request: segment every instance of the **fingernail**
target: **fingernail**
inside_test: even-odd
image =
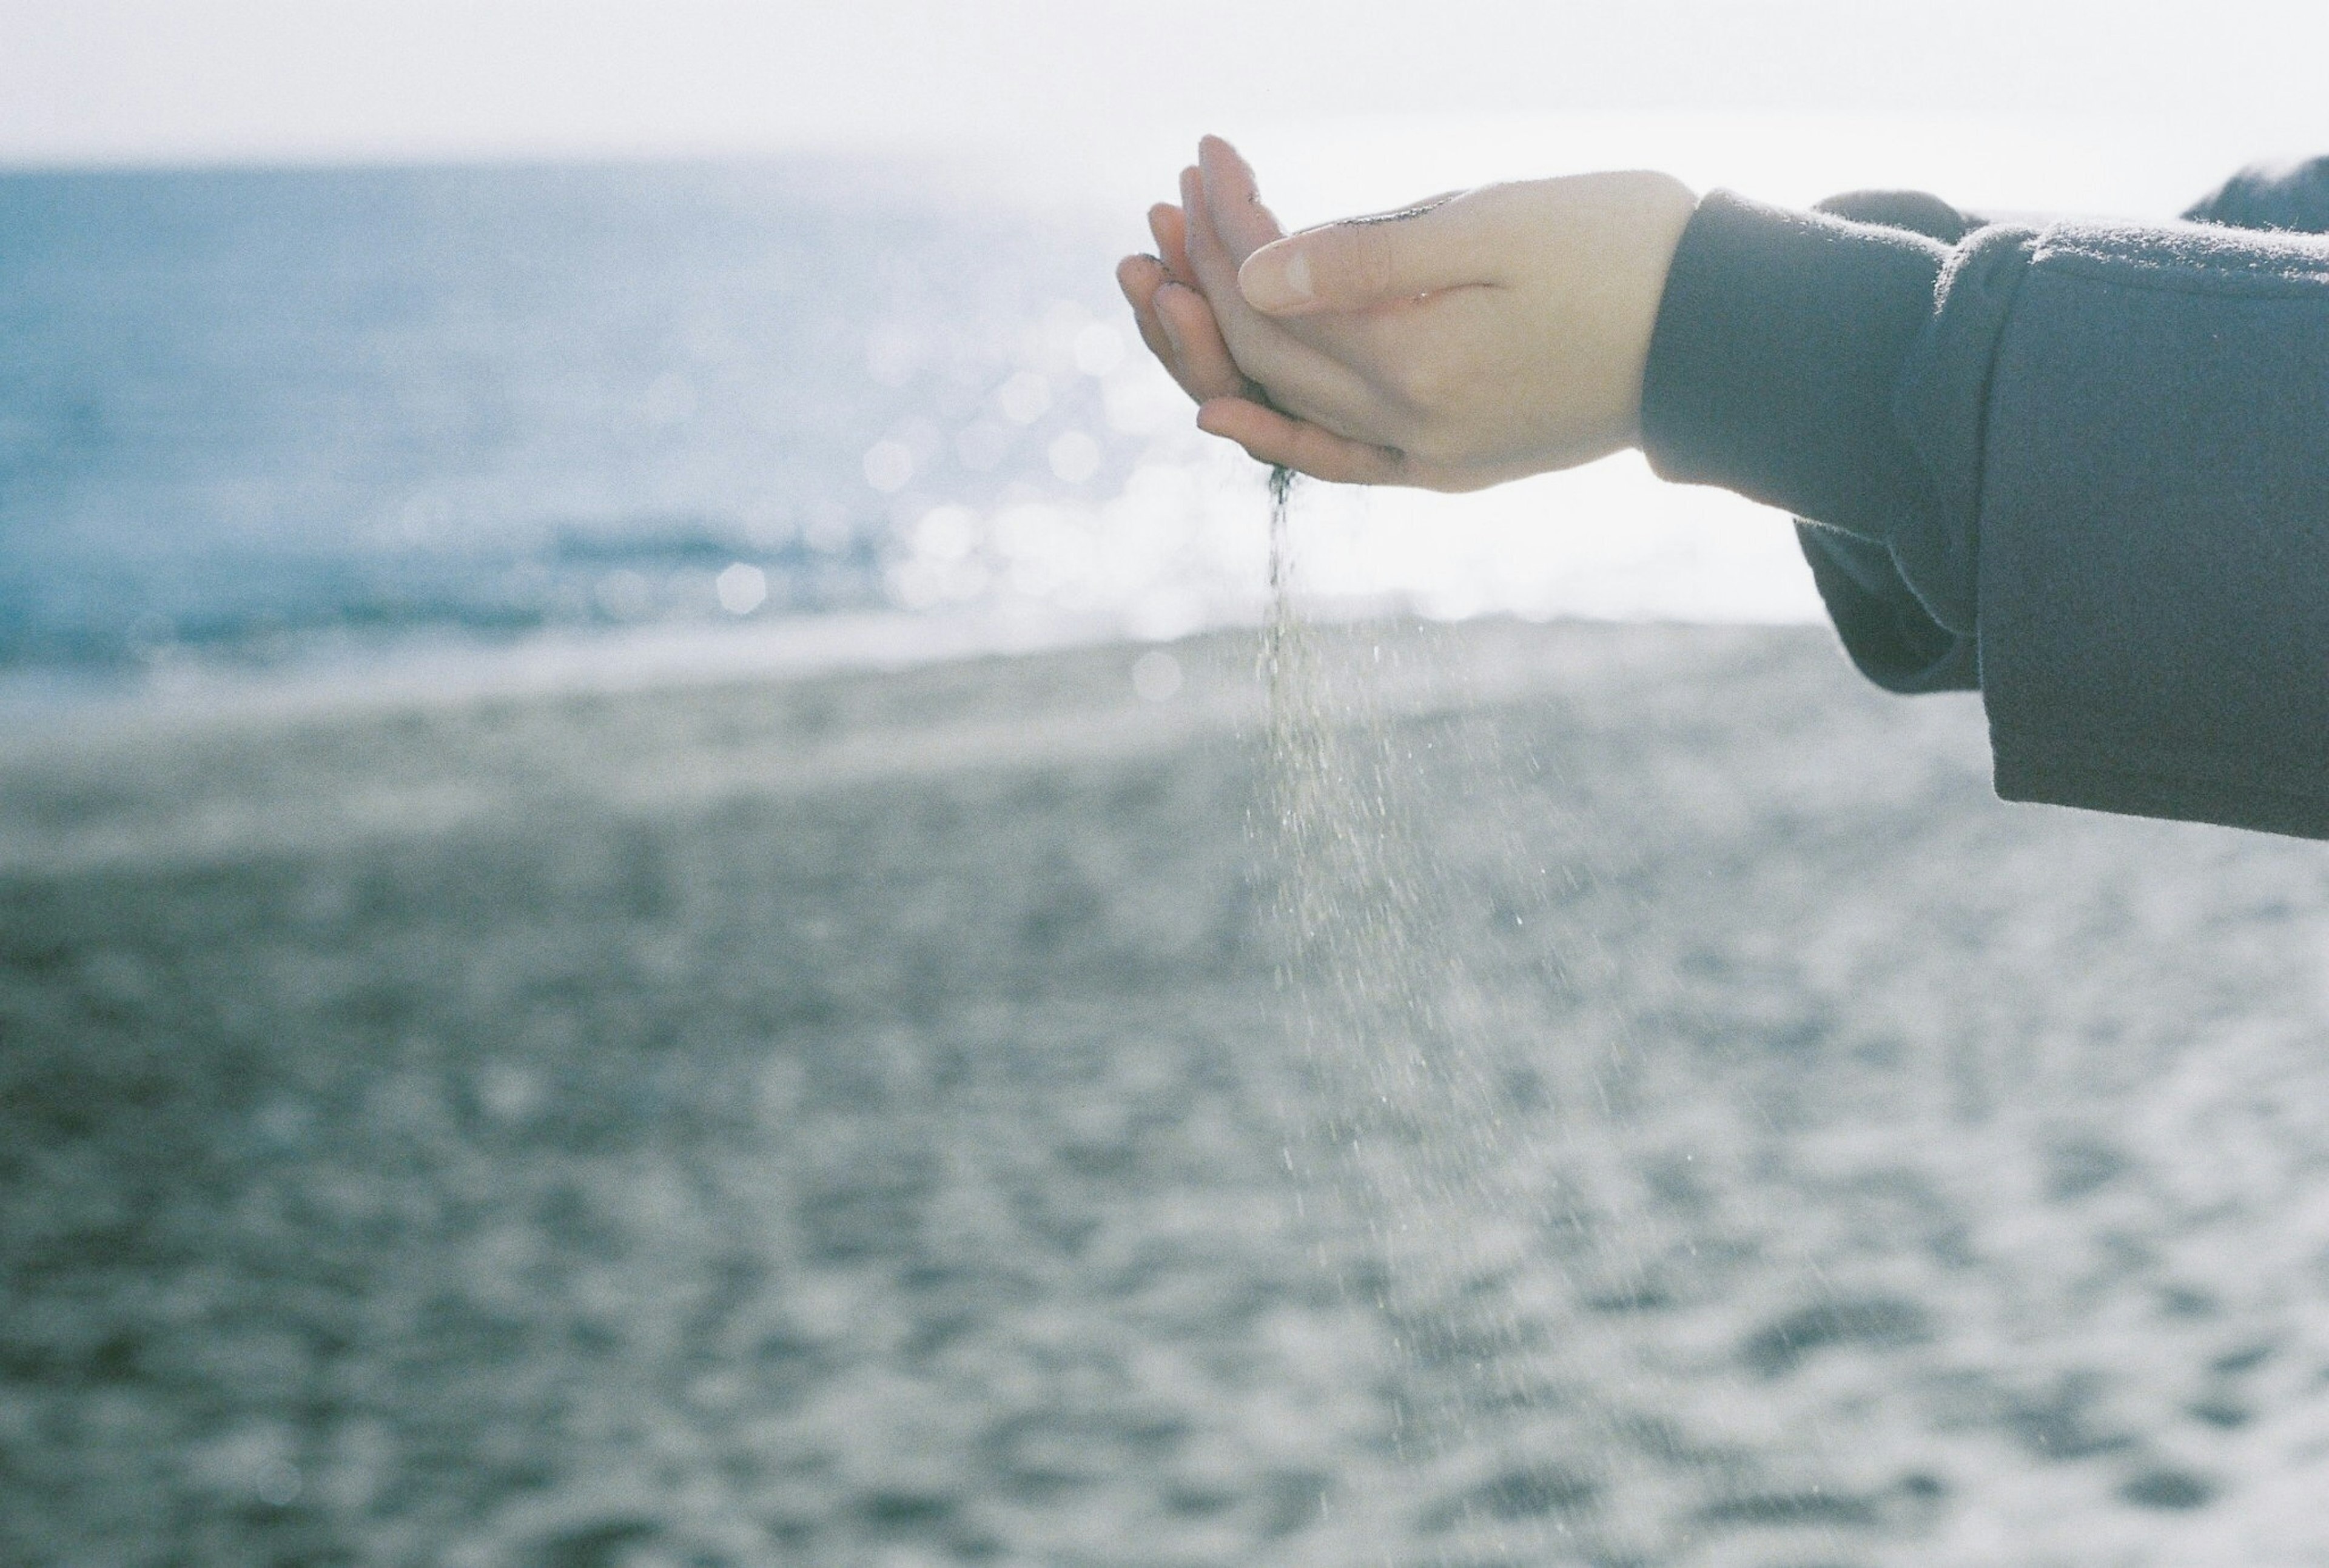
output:
[[[1268,312],[1289,309],[1312,302],[1315,297],[1310,261],[1306,252],[1297,248],[1290,250],[1269,247],[1252,254],[1240,270],[1240,290],[1255,308]]]

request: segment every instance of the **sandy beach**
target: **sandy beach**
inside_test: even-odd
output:
[[[2311,843],[1999,804],[1975,701],[1891,699],[1859,683],[1822,630],[1480,624],[1334,633],[1326,655],[1364,685],[1402,869],[1419,879],[1402,926],[1353,928],[1342,975],[1290,958],[1268,844],[1265,714],[1249,634],[1174,644],[1182,685],[1146,700],[1119,646],[810,679],[99,716],[0,741],[0,1552],[8,1564],[445,1564],[449,1568],[1227,1564],[2107,1565],[2329,1563],[2329,860]],[[1420,1041],[1350,1038],[1367,1019],[1433,1020]]]

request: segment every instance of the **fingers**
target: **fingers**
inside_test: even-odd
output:
[[[1185,344],[1174,337],[1174,327],[1155,306],[1156,288],[1168,282],[1193,291],[1200,284],[1188,255],[1186,217],[1182,208],[1161,202],[1152,206],[1146,217],[1156,245],[1160,276],[1151,286],[1149,314],[1143,319],[1144,339],[1152,327],[1167,344],[1163,350],[1150,344],[1190,396],[1200,403],[1209,396],[1235,395],[1249,386],[1244,378],[1236,372],[1208,309],[1201,321],[1181,305],[1178,321]],[[1183,169],[1181,184],[1187,189],[1195,169]]]
[[[1172,348],[1178,369],[1176,377],[1191,396],[1201,403],[1210,399],[1248,395],[1253,387],[1234,361],[1206,301],[1192,288],[1168,280],[1155,291],[1155,309],[1161,328]]]
[[[1205,136],[1200,143],[1200,166],[1209,216],[1234,263],[1240,263],[1256,249],[1283,237],[1284,231],[1275,216],[1261,203],[1251,167],[1229,142],[1216,136]]]
[[[1249,305],[1239,285],[1239,261],[1283,237],[1276,219],[1259,202],[1252,169],[1228,142],[1209,136],[1200,146],[1200,164],[1182,172],[1182,206],[1159,202],[1147,214],[1159,254],[1126,258],[1117,275],[1145,344],[1200,406],[1221,405],[1230,424],[1262,445],[1250,450],[1322,477],[1354,483],[1388,483],[1405,463],[1390,446],[1369,444],[1396,426],[1382,397],[1357,369],[1287,333]],[[1268,417],[1256,426],[1249,409]]]
[[[1393,484],[1401,469],[1400,455],[1387,449],[1345,440],[1315,426],[1295,420],[1254,400],[1254,389],[1231,361],[1210,310],[1201,296],[1167,278],[1163,262],[1155,257],[1134,256],[1118,264],[1117,277],[1149,349],[1200,405],[1199,427],[1239,443],[1261,462],[1280,463],[1331,483]]]
[[[1157,203],[1150,209],[1147,216],[1152,234],[1158,247],[1158,257],[1168,274],[1174,280],[1194,287],[1196,280],[1187,255],[1185,216],[1182,210],[1168,203]],[[1188,175],[1185,170],[1182,177],[1183,189],[1187,186]]]
[[[1434,291],[1500,282],[1504,265],[1490,222],[1490,205],[1470,195],[1459,195],[1387,214],[1348,220],[1297,234],[1264,246],[1245,258],[1238,274],[1240,294],[1256,310],[1274,315],[1299,315],[1322,312],[1360,310]]]
[[[1252,384],[1239,371],[1221,337],[1210,308],[1194,290],[1171,280],[1160,258],[1136,255],[1118,263],[1117,277],[1145,343],[1178,383],[1195,400],[1247,394]]]
[[[1133,312],[1139,334],[1151,352],[1187,390],[1177,356],[1155,310],[1155,295],[1167,279],[1164,265],[1158,258],[1142,255],[1125,258],[1116,269],[1118,285]]]
[[[1197,425],[1205,432],[1233,441],[1259,461],[1285,466],[1331,483],[1378,484],[1410,483],[1404,456],[1391,449],[1350,440],[1243,398],[1210,399],[1199,407]]]
[[[1249,308],[1238,290],[1235,264],[1212,222],[1202,173],[1193,170],[1184,174],[1183,210],[1188,219],[1186,238],[1190,260],[1226,349],[1246,378],[1267,389],[1271,400],[1287,411],[1361,437],[1381,434],[1382,399],[1356,371],[1297,339],[1275,322]]]
[[[1145,343],[1193,400],[1245,395],[1254,390],[1252,383],[1239,371],[1222,338],[1212,311],[1201,294],[1170,276],[1169,264],[1156,257],[1133,256],[1119,262],[1117,277]],[[1178,214],[1178,210],[1160,207],[1159,211]]]

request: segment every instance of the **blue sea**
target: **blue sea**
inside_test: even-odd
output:
[[[1147,443],[1108,418],[1106,379],[1133,375],[1100,225],[1003,207],[957,181],[887,165],[799,161],[755,166],[459,168],[11,174],[0,187],[0,669],[121,670],[178,657],[274,662],[308,652],[894,607],[918,609],[991,596],[991,573],[969,570],[998,506],[1066,506],[1119,489]]]

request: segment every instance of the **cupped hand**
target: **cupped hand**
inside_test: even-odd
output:
[[[1241,370],[1225,339],[1209,292],[1234,298],[1236,267],[1256,249],[1283,237],[1283,230],[1259,200],[1249,169],[1226,142],[1209,136],[1201,146],[1201,163],[1182,172],[1183,206],[1158,203],[1147,215],[1158,253],[1125,258],[1117,275],[1146,346],[1200,407],[1200,427],[1211,428],[1209,408],[1235,423],[1249,409],[1269,418],[1267,457],[1251,443],[1244,443],[1255,455],[1321,477],[1355,483],[1396,483],[1408,467],[1400,453],[1348,438],[1303,418],[1283,417],[1270,393]],[[1207,199],[1208,167],[1216,188],[1239,190],[1240,198],[1216,203]],[[1331,336],[1332,329],[1312,325],[1306,336]],[[1249,339],[1252,324],[1240,316],[1237,325]]]
[[[1162,202],[1149,210],[1148,220],[1158,254],[1126,257],[1116,268],[1119,286],[1132,307],[1143,342],[1183,390],[1200,404],[1213,398],[1262,395],[1259,387],[1241,374],[1230,356],[1208,303],[1200,292],[1186,249],[1187,222],[1182,208]],[[1184,173],[1184,184],[1196,171]]]
[[[1696,199],[1671,177],[1649,173],[1603,174],[1483,187],[1378,216],[1344,221],[1287,238],[1259,201],[1250,170],[1228,145],[1209,137],[1197,169],[1183,174],[1183,206],[1152,213],[1161,253],[1119,269],[1146,338],[1200,405],[1199,424],[1261,458],[1332,480],[1463,490],[1592,460],[1637,440],[1642,376],[1667,268]]]

